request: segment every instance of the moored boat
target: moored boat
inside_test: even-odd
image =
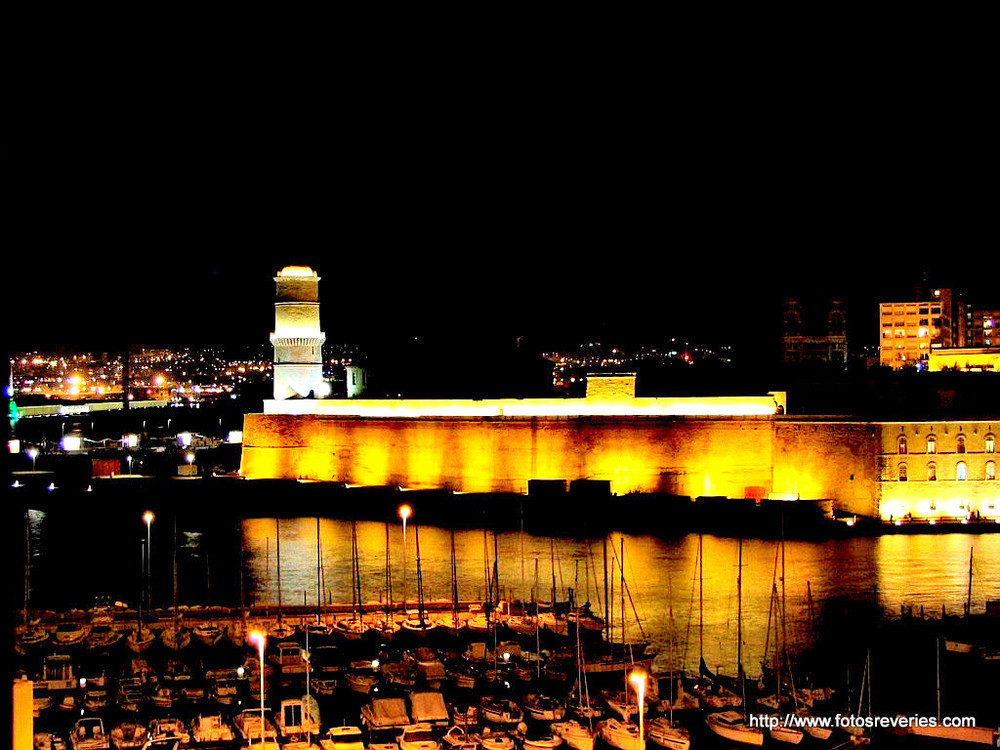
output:
[[[566,709],[558,700],[550,696],[538,693],[530,693],[525,695],[522,701],[523,708],[533,720],[546,722],[559,721],[565,717]]]
[[[148,729],[150,739],[177,738],[182,746],[190,743],[191,739],[191,735],[181,719],[173,717],[162,717],[160,718],[154,718],[150,723]]]
[[[479,708],[479,714],[482,720],[495,724],[515,726],[523,720],[523,711],[516,703],[508,699],[483,696],[480,701]]]
[[[710,713],[705,716],[705,723],[711,731],[722,738],[732,741],[755,746],[762,746],[764,741],[764,734],[761,728],[749,726],[741,713],[731,710],[720,712]]]
[[[73,750],[110,750],[110,738],[105,730],[103,720],[99,717],[82,717],[74,724],[70,734],[70,745]]]
[[[639,727],[633,724],[613,718],[599,723],[599,733],[601,738],[610,745],[621,750],[642,750],[645,743],[639,736]]]
[[[574,719],[553,722],[551,726],[553,732],[563,739],[567,745],[575,750],[593,750],[596,739],[595,732],[589,727]]]
[[[191,738],[194,743],[206,743],[231,742],[236,738],[233,728],[225,721],[219,712],[198,714],[191,722]]]
[[[432,730],[431,725],[424,723],[416,724],[405,726],[397,737],[397,743],[400,750],[440,750],[441,746],[439,742],[435,739]]]
[[[648,739],[656,744],[669,750],[687,750],[691,745],[690,731],[665,717],[657,717],[646,723],[646,732]]]
[[[89,626],[83,623],[69,621],[58,624],[51,634],[51,639],[54,645],[64,647],[69,647],[79,645],[83,643],[89,631]]]
[[[364,737],[359,727],[346,725],[342,726],[335,726],[328,729],[325,737],[320,740],[320,746],[325,750],[365,750]]]
[[[131,750],[142,747],[148,739],[148,729],[137,721],[126,721],[118,724],[111,729],[110,737],[112,746],[118,750]]]

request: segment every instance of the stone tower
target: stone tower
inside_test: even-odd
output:
[[[275,278],[276,287],[275,310],[275,328],[270,337],[274,350],[274,400],[296,398],[321,398],[328,395],[329,387],[323,377],[322,348],[325,336],[320,327],[319,306],[319,276],[309,267],[289,266],[282,269]]]

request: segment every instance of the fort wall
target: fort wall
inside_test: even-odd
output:
[[[877,515],[880,432],[875,425],[847,421],[791,419],[776,416],[711,418],[610,416],[560,417],[457,417],[371,418],[316,414],[252,414],[245,416],[242,473],[249,478],[311,479],[369,486],[398,486],[410,489],[447,489],[457,492],[526,492],[529,479],[608,480],[612,493],[661,492],[691,497],[718,496],[834,501],[835,508],[863,515]]]

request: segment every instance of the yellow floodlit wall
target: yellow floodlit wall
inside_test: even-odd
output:
[[[586,417],[456,417],[378,418],[305,415],[253,414],[245,416],[242,467],[244,477],[323,480],[370,486],[398,486],[411,489],[447,489],[464,492],[526,492],[530,479],[607,480],[613,493],[661,492],[694,497],[706,495],[739,498],[754,496],[761,488],[765,497],[811,500],[833,500],[838,507],[858,514],[874,514],[877,481],[876,460],[879,442],[874,427],[849,423],[817,423],[773,417],[708,418]]]
[[[959,348],[957,349],[940,349],[931,351],[929,358],[928,369],[933,372],[947,370],[1000,372],[1000,348]]]

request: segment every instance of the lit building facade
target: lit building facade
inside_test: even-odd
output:
[[[880,347],[880,364],[895,369],[914,367],[918,369],[927,369],[931,350],[965,345],[965,308],[950,289],[932,289],[926,300],[884,303],[879,303]]]
[[[983,348],[1000,348],[1000,310],[973,308],[968,315],[967,343],[969,347]]]
[[[928,369],[932,372],[938,372],[946,370],[955,370],[969,372],[1000,372],[1000,347],[982,348],[975,348],[965,347],[948,349],[932,350],[928,363]]]
[[[886,422],[881,425],[882,438],[879,514],[884,520],[902,520],[907,518],[941,520],[961,520],[975,518],[1000,518],[1000,484],[997,480],[997,441],[1000,434],[1000,422],[980,421],[932,421],[928,422]]]

